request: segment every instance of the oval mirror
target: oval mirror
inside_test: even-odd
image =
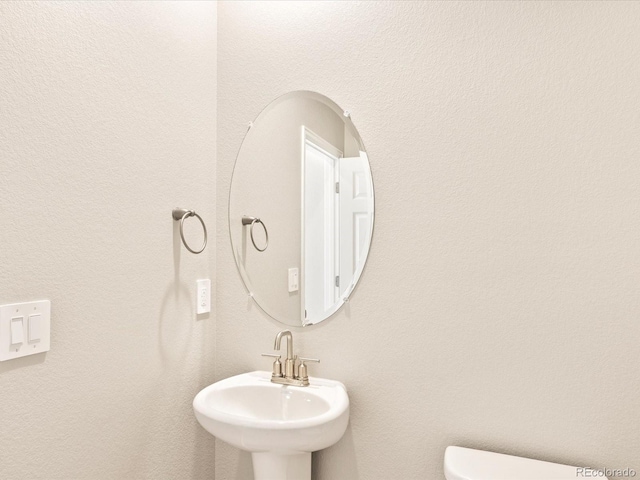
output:
[[[250,125],[237,157],[232,177],[229,202],[229,228],[233,252],[242,279],[249,293],[262,310],[276,320],[290,326],[306,326],[319,323],[336,313],[351,295],[361,275],[369,252],[374,222],[374,192],[370,166],[362,141],[347,112],[325,96],[313,92],[299,91],[283,95],[268,105]]]

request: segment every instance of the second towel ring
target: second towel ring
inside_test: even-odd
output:
[[[264,223],[260,218],[247,216],[242,216],[242,226],[250,225],[250,237],[252,242],[254,246],[259,252],[263,252],[267,249],[269,241],[269,237],[267,229]],[[253,230],[256,223],[260,223],[264,229],[266,240],[264,248],[259,248],[255,242]]]
[[[195,254],[199,254],[203,252],[206,246],[207,242],[207,231],[205,223],[202,219],[195,211],[191,210],[177,208],[172,211],[172,216],[175,221],[180,221],[180,235],[183,243],[186,249],[190,252]],[[196,251],[190,248],[184,237],[183,228],[185,219],[192,216],[197,217],[203,227],[204,239],[201,249]]]

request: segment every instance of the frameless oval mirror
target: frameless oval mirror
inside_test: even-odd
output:
[[[250,125],[237,157],[232,177],[229,202],[229,228],[233,252],[242,279],[249,293],[264,312],[279,322],[292,326],[304,326],[316,324],[330,317],[349,299],[361,275],[369,252],[374,222],[374,190],[368,158],[361,139],[348,114],[327,97],[314,92],[298,91],[283,95],[268,105]]]

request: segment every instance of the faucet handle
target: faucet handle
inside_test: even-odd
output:
[[[303,385],[309,385],[309,378],[307,372],[307,366],[304,362],[313,362],[320,363],[320,360],[318,359],[303,357],[299,357],[301,362],[299,366],[299,373],[298,377],[303,383]]]
[[[299,359],[302,363],[307,362],[313,362],[320,363],[320,361],[319,359],[303,357],[299,357]]]
[[[274,357],[275,359],[272,369],[272,377],[282,377],[282,365],[280,361],[281,355],[277,354],[267,354],[263,353],[262,356],[269,357]]]

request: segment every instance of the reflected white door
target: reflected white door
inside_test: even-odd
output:
[[[339,295],[349,295],[354,284],[362,270],[369,246],[371,234],[373,209],[373,188],[369,171],[368,159],[366,153],[361,151],[358,157],[341,158],[339,162],[339,175],[340,181],[339,192],[339,233],[340,237],[339,248]]]
[[[302,283],[303,310],[305,315],[305,323],[310,324],[325,318],[333,312],[338,295],[336,281],[337,271],[339,267],[338,232],[339,205],[337,200],[336,185],[340,152],[308,130],[305,130],[304,152],[303,215],[303,241],[304,245]]]

